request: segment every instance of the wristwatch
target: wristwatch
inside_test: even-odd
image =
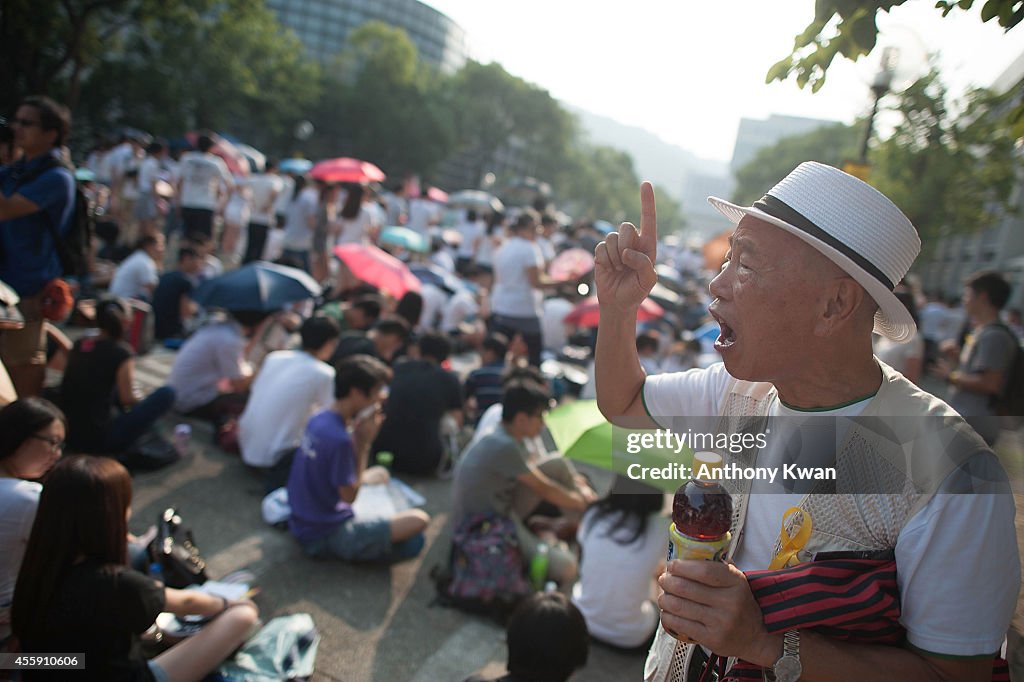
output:
[[[792,630],[784,633],[783,646],[783,654],[770,670],[765,670],[764,678],[768,682],[797,682],[802,674],[802,667],[799,655],[799,630]]]

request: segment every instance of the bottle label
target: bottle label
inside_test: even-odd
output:
[[[667,560],[679,559],[694,560],[725,561],[731,539],[731,535],[728,531],[723,537],[713,541],[702,541],[687,537],[679,533],[673,522],[670,526]]]

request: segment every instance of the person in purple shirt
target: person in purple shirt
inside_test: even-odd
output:
[[[291,513],[289,529],[308,555],[318,558],[338,558],[349,561],[390,561],[415,557],[424,547],[423,531],[431,519],[420,509],[403,510],[390,519],[361,519],[356,517],[351,506],[361,485],[387,482],[388,471],[380,467],[367,467],[369,451],[383,420],[382,404],[392,372],[381,360],[365,355],[353,355],[336,364],[335,401],[331,407],[313,416],[307,424],[301,443],[295,454],[287,485]]]

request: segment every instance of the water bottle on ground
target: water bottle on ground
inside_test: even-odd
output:
[[[191,425],[186,423],[179,423],[174,430],[174,446],[179,455],[183,457],[188,454],[192,429]]]

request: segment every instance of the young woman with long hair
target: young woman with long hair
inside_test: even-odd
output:
[[[66,428],[65,417],[57,407],[48,401],[38,398],[26,398],[11,403],[0,409],[0,644],[10,637],[10,610],[16,581],[37,509],[42,486],[38,481],[60,458],[63,447]]]
[[[109,681],[183,682],[201,680],[243,642],[259,617],[257,607],[249,600],[230,601],[204,593],[166,588],[151,578],[127,568],[127,525],[132,497],[131,480],[127,470],[114,459],[82,455],[65,458],[52,469],[44,487],[16,587],[12,611],[12,627],[23,653],[75,652],[84,654],[90,679]],[[200,631],[147,662],[139,652],[138,639],[164,610],[181,616],[196,615],[211,619]],[[67,672],[37,671],[24,672],[25,681],[63,679]]]
[[[666,555],[668,520],[661,515],[665,500],[659,491],[620,476],[608,495],[592,504],[583,515],[577,535],[581,549],[580,580],[574,587],[572,600],[585,616],[591,637],[601,642],[622,649],[643,648],[650,640],[659,622],[659,610],[653,601],[656,576]]]

